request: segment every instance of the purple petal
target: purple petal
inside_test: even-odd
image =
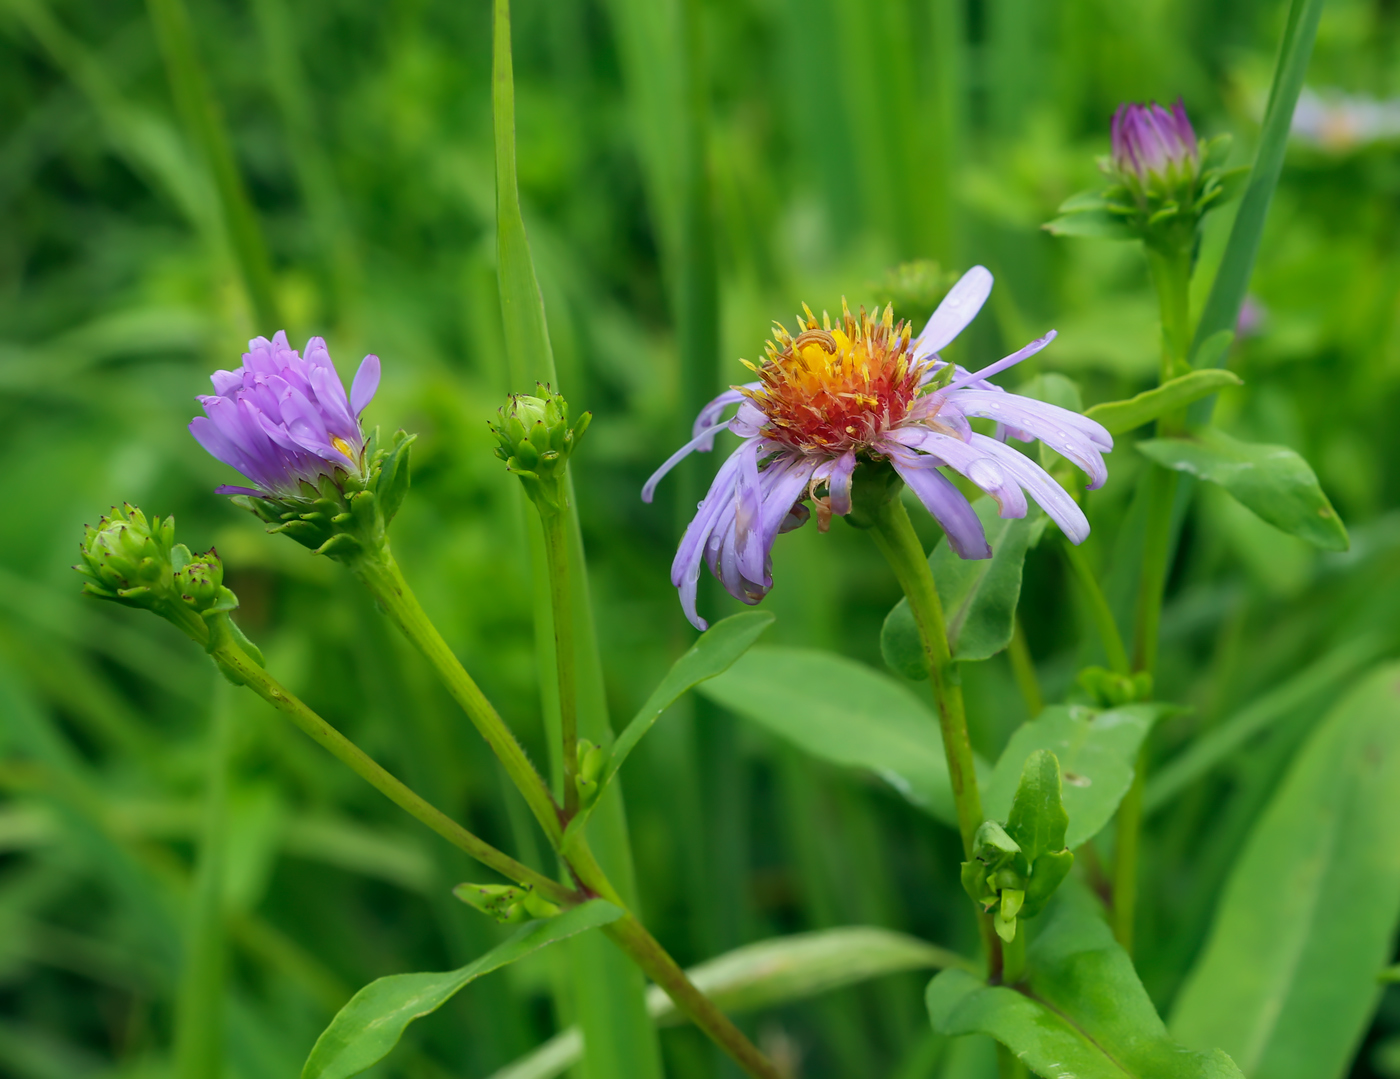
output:
[[[905,453],[890,456],[894,468],[942,528],[952,549],[963,559],[988,559],[992,553],[980,521],[965,497],[950,480],[935,468],[912,466],[904,463]]]
[[[736,490],[735,549],[738,571],[751,582],[764,577],[764,528],[763,501],[757,466],[758,440],[751,440],[742,446]]]
[[[717,430],[722,426],[719,417],[730,404],[735,404],[744,400],[744,394],[739,391],[743,389],[755,390],[761,387],[761,382],[752,382],[733,387],[720,394],[702,408],[693,424],[692,435],[696,436],[709,427]]]
[[[265,497],[267,492],[252,488],[234,485],[225,485],[216,486],[214,493],[224,495],[250,495],[254,496]]]
[[[1106,481],[1108,473],[1100,451],[1112,449],[1112,437],[1102,426],[1070,410],[1016,394],[966,389],[957,392],[957,405],[968,415],[986,417],[1009,425],[1021,433],[1038,439],[1079,466],[1091,478],[1090,489],[1099,489]]]
[[[374,397],[379,385],[381,372],[380,361],[377,355],[370,354],[365,357],[356,373],[351,390],[350,407],[357,419]]]
[[[359,441],[359,427],[357,419],[350,411],[344,388],[334,368],[316,367],[311,370],[310,379],[316,402],[329,431],[352,443]]]
[[[692,452],[707,452],[712,448],[713,440],[718,428],[712,428],[700,433],[676,451],[655,471],[644,485],[641,496],[644,503],[652,502],[658,483],[682,460]]]
[[[939,432],[904,429],[892,434],[890,441],[893,447],[908,447],[925,451],[928,456],[919,459],[906,451],[901,454],[906,468],[932,467],[945,463],[997,501],[1002,518],[1016,518],[1024,516],[1028,507],[1022,489],[993,458],[973,444]]]
[[[851,483],[854,470],[857,462],[854,450],[849,450],[836,460],[827,478],[829,493],[829,502],[832,513],[842,517],[850,513],[851,507]]]
[[[966,272],[952,288],[939,305],[913,344],[912,352],[916,358],[923,358],[939,352],[958,336],[979,312],[991,291],[993,280],[991,273],[979,264]]]
[[[956,377],[943,392],[947,393],[977,381],[983,381],[1019,363],[1042,350],[1056,338],[1058,331],[1050,330],[1046,335],[1029,343],[1019,350],[997,361],[978,371]]]
[[[1070,540],[1077,545],[1087,538],[1090,530],[1087,520],[1080,508],[1058,482],[1022,453],[993,439],[980,435],[974,435],[974,444],[996,460],[1031,496],[1056,523]]]

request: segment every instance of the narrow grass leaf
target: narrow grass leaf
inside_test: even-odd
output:
[[[946,970],[931,981],[925,998],[934,1030],[946,1035],[988,1034],[998,1040],[1035,1075],[1064,1079],[1244,1079],[1240,1070],[1222,1050],[1193,1052],[1172,1041],[1135,972],[1132,961],[1113,938],[1094,899],[1068,882],[1046,913],[1028,949],[1028,982],[1018,989],[988,985],[964,970]]]
[[[1058,757],[1063,777],[1063,804],[1070,817],[1065,846],[1073,850],[1097,834],[1112,818],[1132,782],[1139,746],[1153,726],[1171,707],[1155,703],[1139,703],[1103,712],[1080,706],[1053,705],[1033,721],[1022,725],[1012,736],[997,763],[983,796],[985,812],[990,819],[1007,820],[1026,759],[1037,750],[1050,750]]]
[[[1393,938],[1400,910],[1400,663],[1377,668],[1338,703],[1297,754],[1287,776],[1253,830],[1228,879],[1206,947],[1178,997],[1172,1018],[1172,1033],[1189,1044],[1220,1044],[1251,1074],[1278,1079],[1335,1079],[1346,1073],[1381,995],[1377,975],[1393,959]]]
[[[1102,424],[1112,435],[1122,434],[1156,420],[1162,416],[1185,407],[1224,388],[1241,385],[1243,380],[1231,372],[1216,367],[1191,372],[1173,379],[1129,399],[1098,404],[1088,409],[1084,415]]]
[[[817,758],[846,767],[868,769],[887,781],[913,803],[949,825],[957,822],[937,720],[931,709],[902,683],[857,661],[816,649],[756,647],[698,691]]]
[[[593,900],[551,919],[533,922],[521,927],[511,938],[470,964],[452,972],[391,975],[376,980],[356,993],[319,1037],[301,1073],[303,1079],[342,1079],[359,1074],[383,1058],[393,1049],[410,1023],[437,1010],[470,982],[556,942],[616,920],[624,912],[603,900]]]
[[[1242,441],[1208,426],[1185,438],[1152,439],[1139,443],[1139,449],[1159,464],[1220,486],[1245,507],[1277,528],[1327,550],[1345,550],[1349,545],[1348,532],[1322,489],[1313,470],[1301,456],[1288,447]]]
[[[1235,328],[1255,263],[1267,213],[1281,173],[1295,109],[1309,63],[1324,0],[1292,0],[1275,70],[1261,135],[1252,170],[1224,254],[1196,330],[1192,350],[1192,365],[1201,365],[1203,347],[1215,335]],[[1210,417],[1210,405],[1193,410],[1192,421],[1203,422]]]

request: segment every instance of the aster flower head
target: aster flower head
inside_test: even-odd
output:
[[[743,440],[720,469],[682,540],[671,570],[685,613],[699,629],[707,626],[696,610],[697,579],[704,563],[736,599],[757,604],[772,586],[770,554],[777,535],[806,523],[813,507],[824,532],[833,516],[851,515],[855,482],[907,484],[944,530],[952,549],[964,559],[991,556],[984,530],[966,497],[941,469],[950,468],[995,499],[1004,518],[1025,516],[1028,493],[1076,544],[1088,536],[1088,522],[1071,496],[1037,464],[1005,441],[1039,439],[1083,469],[1096,489],[1107,479],[1102,454],[1113,447],[1105,428],[1072,411],[1004,391],[986,379],[1039,352],[1055,338],[1054,331],[974,374],[945,361],[938,355],[978,313],[992,288],[992,275],[980,265],[962,276],[917,336],[888,309],[874,316],[844,310],[839,320],[817,319],[805,308],[794,334],[777,325],[760,364],[748,364],[758,378],[720,394],[701,411],[689,440],[646,483],[642,497],[649,503],[661,478],[690,452],[711,450],[718,432],[729,429]],[[996,421],[996,435],[976,433],[969,422],[974,416]]]
[[[270,339],[255,337],[237,370],[215,372],[211,380],[216,393],[198,397],[206,415],[191,420],[190,433],[212,456],[242,473],[255,486],[221,485],[216,492],[229,495],[269,524],[317,552],[344,559],[384,546],[384,530],[402,501],[408,485],[407,451],[412,438],[401,431],[382,444],[377,430],[365,434],[359,418],[376,393],[380,379],[380,358],[367,355],[358,369],[348,398],[322,337],[310,338],[303,355],[290,348],[284,331]]]
[[[285,331],[278,331],[271,341],[261,336],[252,340],[238,369],[216,371],[211,379],[215,393],[198,397],[206,416],[193,418],[188,429],[211,455],[241,472],[255,487],[222,485],[217,493],[250,495],[265,498],[298,498],[318,488],[322,477],[363,475],[365,442],[359,417],[376,392],[380,378],[379,357],[368,354],[358,370],[348,399],[323,338],[311,337],[302,356],[289,347]]]

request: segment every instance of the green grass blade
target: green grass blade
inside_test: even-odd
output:
[[[1195,333],[1192,349],[1193,362],[1207,340],[1219,332],[1234,329],[1253,271],[1269,206],[1281,173],[1292,120],[1312,52],[1324,0],[1293,0],[1280,51],[1255,161],[1225,251]],[[1192,411],[1197,423],[1209,417],[1212,405],[1207,403]]]
[[[211,171],[229,237],[259,330],[266,335],[281,327],[271,266],[265,239],[237,164],[221,110],[201,66],[194,32],[183,0],[148,0],[148,11],[157,36],[177,109],[192,141],[198,147]]]
[[[522,215],[516,170],[515,101],[509,0],[495,0],[492,79],[496,174],[498,282],[510,377],[515,388],[526,392],[536,380],[558,385],[543,303]],[[639,970],[597,934],[591,934],[569,942],[568,949],[578,1017],[588,1046],[584,1075],[594,1079],[625,1075],[639,1079],[661,1079],[660,1048],[645,1010],[644,981]],[[612,738],[572,477],[568,478],[570,564],[576,622],[579,733],[599,745],[608,745]],[[558,705],[552,648],[551,607],[545,582],[547,570],[540,526],[528,509],[537,647],[542,695],[558,775]],[[592,850],[625,901],[635,905],[637,891],[621,790],[594,811],[590,831]]]

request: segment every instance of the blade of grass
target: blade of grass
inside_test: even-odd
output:
[[[148,0],[147,8],[157,36],[176,106],[191,141],[198,147],[212,174],[229,240],[236,257],[252,311],[260,331],[267,334],[280,327],[275,287],[266,243],[236,160],[222,113],[210,87],[200,61],[194,32],[183,0]]]
[[[510,376],[517,389],[527,392],[535,381],[558,383],[544,310],[521,210],[516,169],[515,106],[509,0],[494,0],[493,101],[495,139],[498,278]],[[661,1078],[660,1047],[645,1010],[644,979],[630,961],[595,933],[569,942],[577,1014],[588,1046],[584,1072],[593,1079],[624,1076],[648,1079]],[[568,528],[576,626],[580,734],[597,744],[607,745],[612,739],[571,476],[566,482],[570,508]],[[622,794],[620,788],[595,812],[590,832],[593,851],[626,903],[636,905],[636,889]],[[545,558],[538,521],[529,513],[537,647],[543,688],[555,683]],[[558,756],[558,703],[555,699],[551,745]]]
[[[1222,331],[1233,331],[1252,275],[1269,206],[1283,166],[1292,119],[1310,59],[1324,0],[1292,0],[1273,80],[1254,165],[1221,262],[1195,332],[1191,353],[1193,363],[1205,342]],[[1192,408],[1192,419],[1199,423],[1209,419],[1213,406],[1212,397]],[[1216,362],[1223,363],[1224,353]]]

